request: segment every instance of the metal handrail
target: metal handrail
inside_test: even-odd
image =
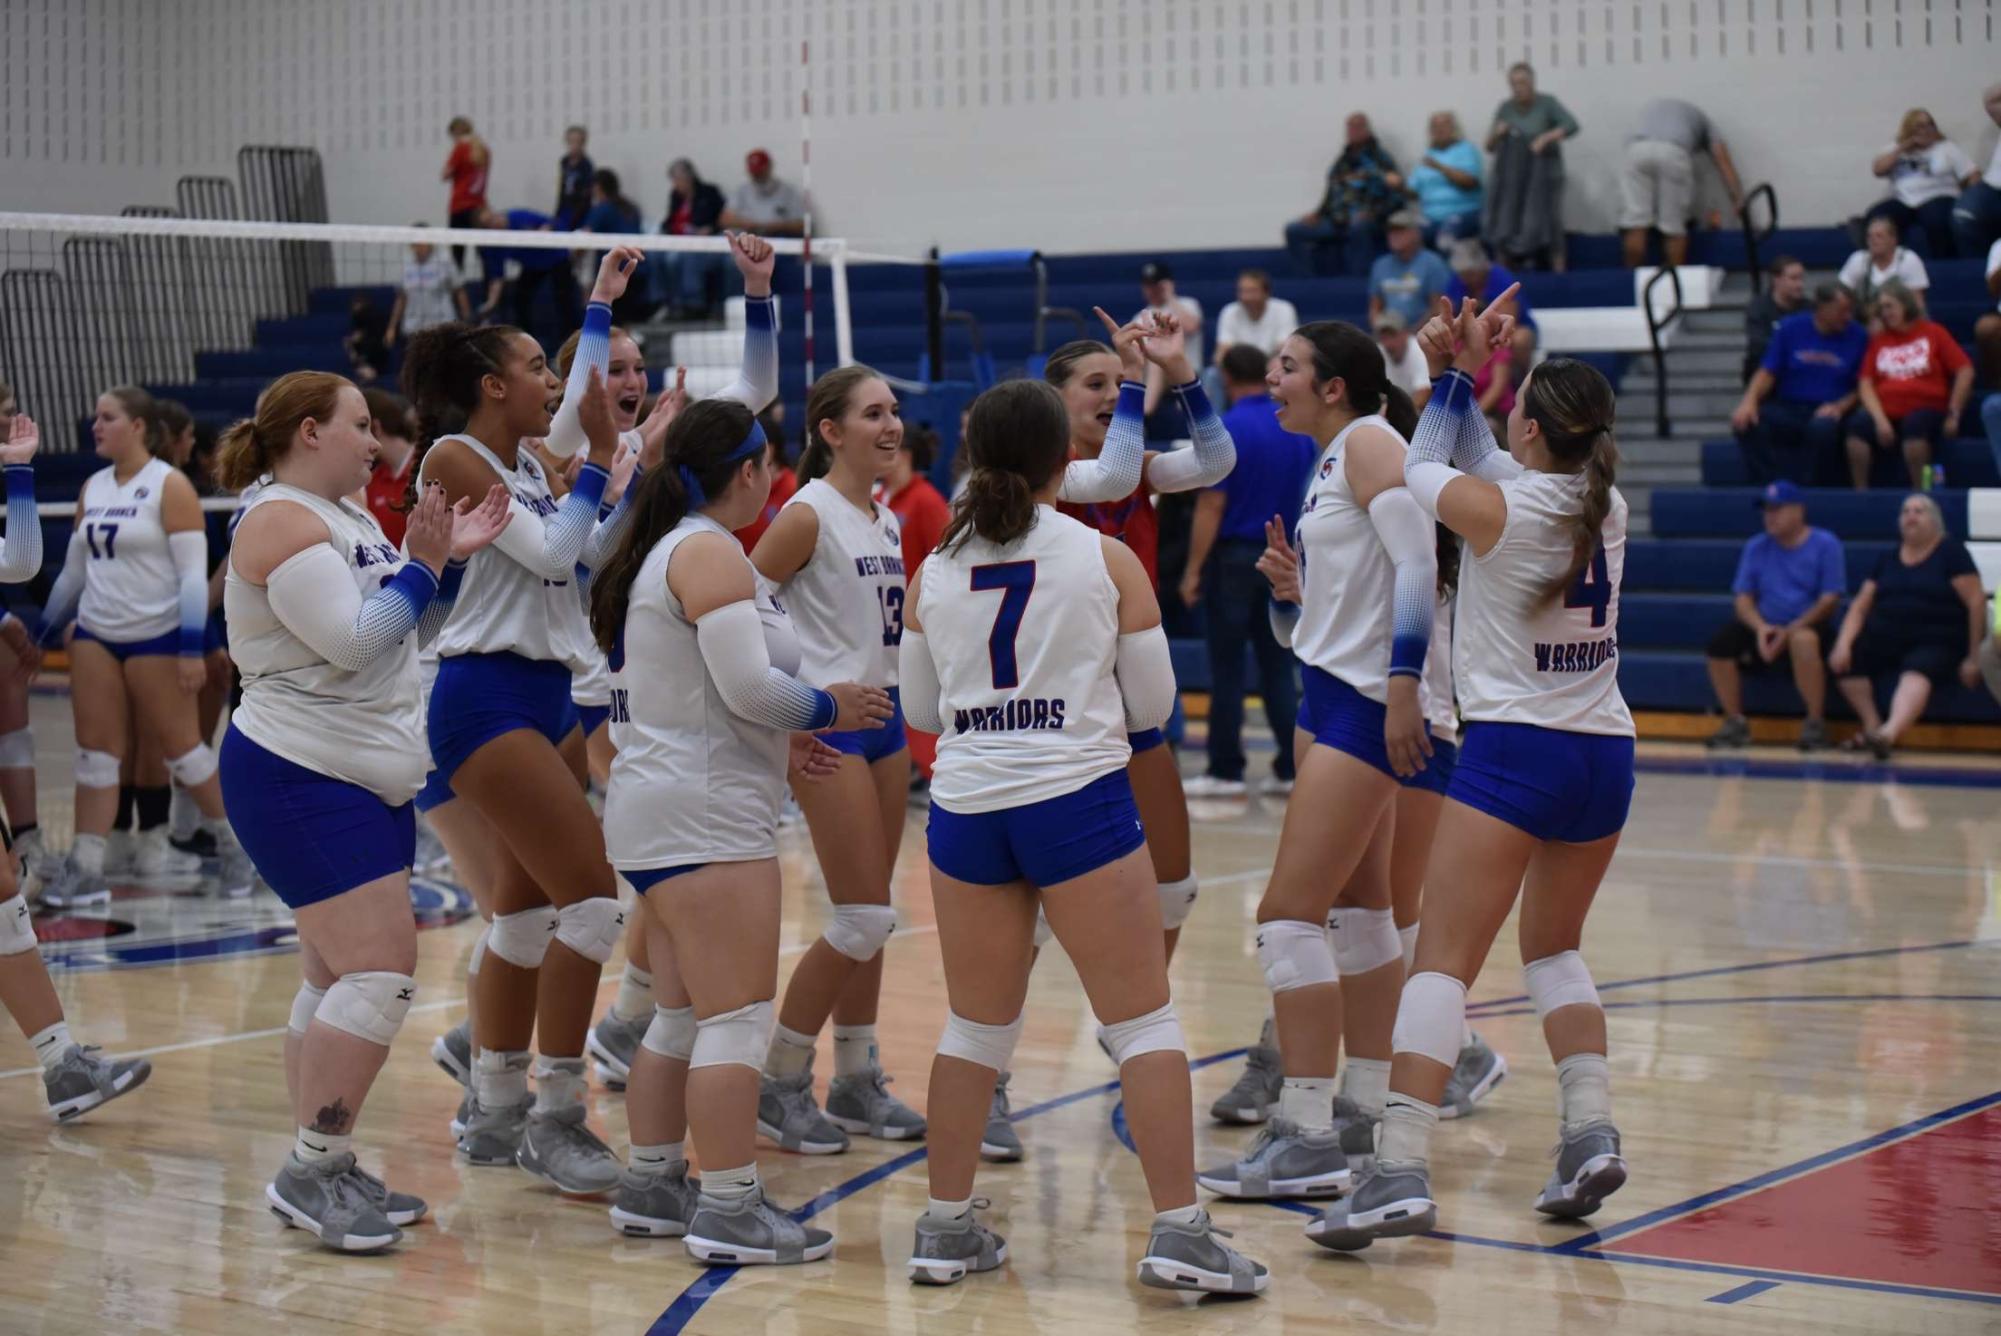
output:
[[[1759,252],[1760,243],[1769,239],[1778,231],[1779,209],[1775,188],[1769,183],[1761,183],[1747,193],[1737,210],[1754,296],[1763,293],[1766,276]],[[1761,229],[1755,228],[1752,222],[1753,206],[1761,195],[1768,201],[1771,220]]]
[[[1663,266],[1644,285],[1641,296],[1641,305],[1647,321],[1650,345],[1654,361],[1657,404],[1657,435],[1664,439],[1672,435],[1668,412],[1668,382],[1664,347],[1661,336],[1663,330],[1681,317],[1683,306],[1683,292],[1676,266]],[[1652,298],[1654,288],[1664,278],[1669,279],[1673,294],[1673,307],[1664,315],[1657,315]]]

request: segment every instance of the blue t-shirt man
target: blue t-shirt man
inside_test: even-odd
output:
[[[553,269],[569,263],[569,252],[561,248],[538,248],[495,246],[480,247],[481,262],[485,272],[491,276],[500,276],[506,263],[514,262],[525,272],[539,272]],[[505,211],[508,231],[532,231],[551,230],[554,221],[548,216],[533,210],[516,208]]]
[[[1731,589],[1734,595],[1750,595],[1755,601],[1759,615],[1768,625],[1786,627],[1827,594],[1841,595],[1846,592],[1845,559],[1841,542],[1826,530],[1808,527],[1797,544],[1788,547],[1768,533],[1761,533],[1746,542]]]
[[[1433,251],[1419,247],[1408,261],[1391,251],[1377,257],[1370,268],[1369,295],[1381,301],[1385,308],[1399,313],[1411,328],[1416,329],[1429,317],[1439,296],[1445,292],[1451,276],[1442,259]]]
[[[1495,263],[1488,267],[1487,276],[1478,295],[1483,308],[1518,280],[1506,266]],[[1456,272],[1451,274],[1444,293],[1456,311],[1470,290],[1462,276]],[[1517,323],[1534,330],[1536,324],[1525,286],[1514,298]]]
[[[1317,448],[1311,437],[1285,431],[1278,423],[1271,398],[1261,392],[1240,398],[1221,417],[1237,447],[1237,458],[1233,470],[1215,489],[1227,498],[1217,540],[1263,543],[1266,523],[1275,516],[1283,518],[1289,531],[1302,507]]]
[[[1851,319],[1831,335],[1817,324],[1814,312],[1808,310],[1779,321],[1760,367],[1775,379],[1774,398],[1814,407],[1845,398],[1856,391],[1858,374],[1868,342],[1867,331]]]
[[[1438,223],[1458,215],[1479,215],[1483,202],[1483,192],[1479,183],[1483,169],[1482,155],[1478,147],[1466,140],[1462,139],[1446,148],[1430,148],[1428,156],[1445,166],[1474,177],[1476,184],[1468,190],[1455,185],[1438,169],[1423,163],[1412,170],[1408,179],[1409,186],[1417,194],[1419,206],[1427,223]]]

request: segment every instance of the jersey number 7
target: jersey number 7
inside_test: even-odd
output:
[[[1036,571],[1035,560],[989,564],[973,567],[970,572],[970,589],[976,592],[1001,590],[1002,599],[988,640],[994,689],[1013,689],[1020,686],[1016,644],[1025,611],[1034,587]]]
[[[1606,626],[1608,609],[1613,594],[1604,547],[1601,543],[1596,547],[1590,560],[1581,570],[1565,596],[1564,605],[1568,609],[1587,608],[1591,611],[1591,625],[1594,629]]]

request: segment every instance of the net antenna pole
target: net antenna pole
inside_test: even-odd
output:
[[[800,115],[803,207],[802,218],[802,312],[805,386],[809,394],[816,378],[814,322],[813,207],[810,119],[810,38],[801,37],[801,108]]]

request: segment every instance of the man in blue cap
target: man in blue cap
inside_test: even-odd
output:
[[[1743,550],[1732,587],[1735,616],[1715,634],[1706,650],[1709,677],[1726,718],[1707,744],[1711,748],[1743,747],[1752,741],[1742,702],[1742,676],[1774,672],[1786,660],[1807,711],[1798,746],[1809,753],[1828,745],[1824,721],[1827,639],[1846,589],[1844,552],[1840,540],[1828,531],[1807,525],[1803,491],[1792,481],[1780,480],[1764,486],[1755,503],[1762,510],[1765,532],[1750,539]]]

